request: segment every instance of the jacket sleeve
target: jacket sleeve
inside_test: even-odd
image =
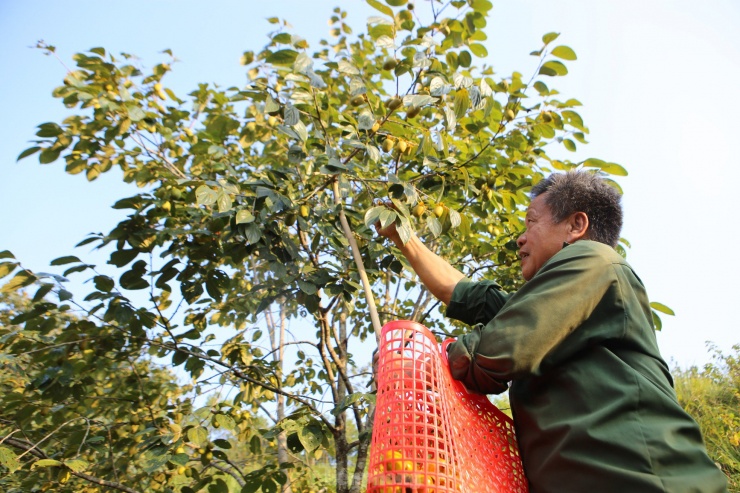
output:
[[[507,381],[533,375],[540,375],[549,368],[580,350],[592,340],[611,336],[604,332],[615,328],[587,322],[602,319],[621,320],[608,312],[623,309],[617,278],[611,260],[601,255],[592,248],[584,247],[575,243],[557,254],[521,289],[511,297],[505,306],[486,325],[479,325],[449,347],[448,357],[453,377],[463,382],[467,388],[483,393],[499,393],[506,390]]]
[[[485,281],[473,282],[468,278],[464,278],[456,285],[446,312],[446,316],[460,321],[469,325],[484,324],[490,321],[505,304],[511,295],[503,291],[499,285],[492,281]]]

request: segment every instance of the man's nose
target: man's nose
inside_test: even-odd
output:
[[[526,233],[522,233],[518,238],[516,242],[518,247],[521,248],[526,242]]]

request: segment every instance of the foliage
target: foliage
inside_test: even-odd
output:
[[[229,472],[244,492],[327,487],[341,493],[360,491],[365,470],[373,404],[366,370],[354,358],[374,331],[348,244],[356,242],[383,319],[420,320],[443,336],[460,329],[440,324],[438,305],[404,266],[404,259],[375,239],[372,223],[395,224],[404,238],[416,229],[427,244],[470,276],[492,278],[508,290],[520,285],[516,246],[529,188],[550,171],[582,166],[607,174],[626,175],[622,166],[594,158],[578,163],[550,158],[548,148],[561,146],[570,151],[585,143],[588,130],[577,111],[578,100],[561,98],[549,80],[567,74],[566,63],[577,58],[572,48],[555,43],[558,33],[547,33],[532,55],[539,61],[534,73],[499,75],[484,62],[487,16],[492,6],[488,0],[430,1],[416,7],[402,0],[367,0],[379,12],[357,36],[345,21],[346,13],[336,8],[331,18],[330,37],[313,50],[279,18],[268,19],[274,29],[266,48],[243,56],[250,83],[224,89],[203,83],[185,97],[163,86],[169,61],[145,71],[131,55],[114,56],[101,47],[75,55],[76,66],[54,92],[72,114],[63,121],[40,124],[36,142],[18,158],[37,154],[41,165],[63,160],[67,172],[92,180],[116,167],[140,189],[112,205],[131,214],[107,234],[93,234],[81,242],[109,253],[110,273],[69,255],[51,262],[63,275],[31,273],[6,253],[0,274],[15,274],[2,289],[11,295],[35,284],[37,292],[12,320],[3,351],[12,360],[34,350],[46,379],[19,382],[11,394],[25,410],[5,423],[4,433],[28,434],[27,443],[37,443],[49,432],[41,460],[80,460],[95,465],[97,477],[146,491],[228,491],[230,485],[212,469]],[[182,389],[171,389],[171,375],[156,369],[152,361],[165,362],[192,380],[191,398],[200,399],[210,391],[230,396],[192,412]],[[41,485],[43,468],[27,454],[11,480]],[[312,463],[329,455],[335,472],[332,484],[318,484],[310,476]],[[253,455],[273,450],[272,460],[263,455],[252,471],[229,453],[247,442]],[[67,275],[89,278],[92,291],[83,297],[65,289]],[[102,415],[88,415],[93,402],[114,405]],[[301,320],[300,338],[285,332],[289,320]],[[352,237],[346,237],[338,221],[343,213],[352,225]],[[31,411],[49,407],[49,426]],[[106,437],[105,427],[125,430],[125,437]],[[201,464],[185,477],[178,471],[192,461]],[[253,426],[256,414],[271,420],[264,428]],[[78,419],[67,402],[81,401]],[[124,458],[135,473],[122,475]],[[78,340],[94,341],[94,348],[82,348]],[[146,422],[134,431],[133,415]],[[37,346],[21,343],[31,333]],[[17,360],[19,372],[31,362]],[[48,427],[70,421],[62,430]]]
[[[710,348],[714,354],[714,363],[708,364],[702,370],[695,367],[674,370],[675,386],[679,401],[686,410],[700,425],[709,454],[727,475],[731,492],[740,492],[740,346],[735,345],[731,354],[725,354],[716,348]]]
[[[101,491],[100,486],[123,491],[163,491],[184,484],[215,484],[227,481],[222,471],[226,468],[230,482],[238,481],[231,477],[234,472],[230,463],[245,465],[266,462],[261,455],[275,456],[274,446],[259,433],[267,429],[264,419],[236,409],[226,401],[213,401],[195,410],[186,395],[192,388],[179,385],[174,375],[141,355],[141,347],[126,343],[123,334],[114,326],[77,318],[68,306],[6,292],[0,296],[0,359],[0,390],[3,405],[0,420],[0,470],[4,471],[0,481],[4,492],[49,491],[90,492]],[[241,442],[249,444],[249,448],[237,447]]]

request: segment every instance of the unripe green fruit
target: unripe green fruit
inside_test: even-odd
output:
[[[363,96],[359,95],[354,97],[350,100],[350,104],[353,106],[359,106],[363,104],[365,100]]]
[[[394,97],[387,102],[387,106],[389,110],[393,111],[401,106],[403,102],[401,98],[397,97]]]
[[[384,63],[382,67],[385,70],[392,70],[397,66],[397,62],[395,59],[389,58]]]
[[[389,152],[393,149],[394,145],[393,139],[389,138],[386,138],[381,145],[384,152]]]
[[[433,211],[436,217],[441,217],[444,213],[445,210],[443,205],[439,204],[434,208],[434,210]]]
[[[310,211],[308,206],[304,204],[300,206],[299,213],[301,217],[306,218],[310,215],[309,214]]]
[[[407,118],[412,118],[416,117],[419,113],[421,109],[421,108],[416,106],[412,106],[412,107],[408,109],[406,114]]]

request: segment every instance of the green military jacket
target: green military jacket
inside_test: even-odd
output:
[[[510,400],[523,463],[532,493],[549,492],[578,493],[727,492],[726,478],[707,455],[698,426],[677,403],[670,371],[658,351],[648,299],[643,284],[625,260],[607,245],[582,239],[558,252],[516,294],[504,294],[495,283],[461,281],[455,289],[446,315],[476,327],[449,347],[449,362],[453,376],[472,390],[487,394],[504,392],[510,383]]]

